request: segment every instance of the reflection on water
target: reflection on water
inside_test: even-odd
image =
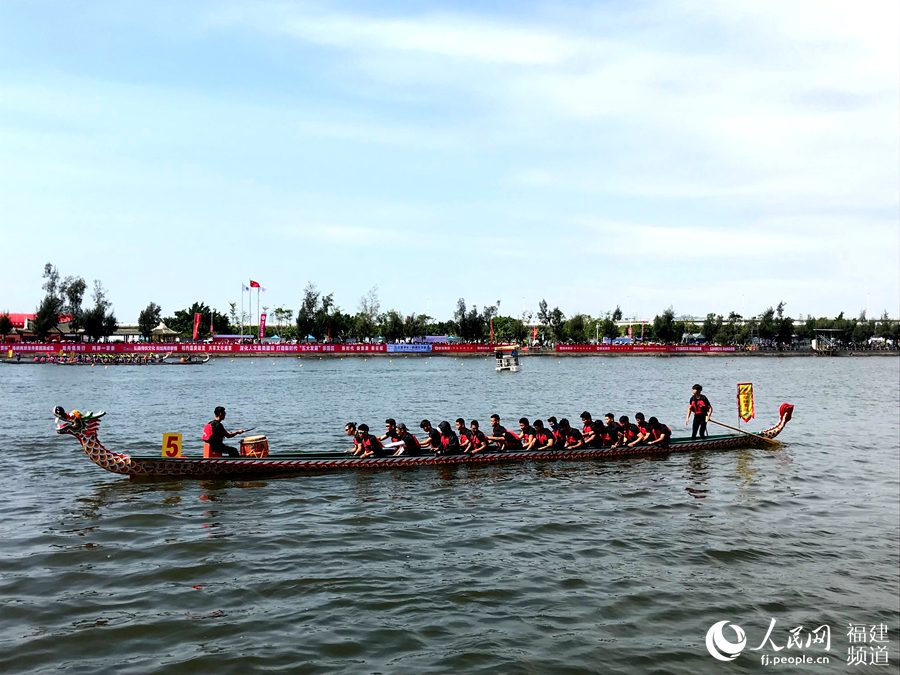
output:
[[[431,359],[214,362],[200,369],[12,369],[4,383],[17,413],[8,428],[28,460],[0,464],[0,489],[7,503],[0,528],[5,553],[0,558],[0,672],[157,672],[280,670],[288,672],[714,672],[702,641],[710,624],[728,617],[751,631],[775,616],[781,626],[831,622],[838,645],[838,626],[850,621],[896,623],[900,526],[900,423],[890,415],[883,418],[888,442],[873,444],[847,437],[846,429],[864,426],[869,410],[900,410],[898,360],[720,359],[530,359],[519,377],[495,377],[488,360]],[[219,402],[228,405],[234,426],[260,424],[274,450],[342,448],[344,421],[471,417],[576,417],[582,409],[632,414],[638,407],[665,420],[679,420],[692,383],[700,378],[718,410],[734,399],[735,382],[754,381],[760,416],[771,423],[782,400],[797,404],[796,417],[784,434],[785,447],[590,462],[532,462],[240,481],[132,481],[101,472],[67,439],[48,432],[48,411],[54,406],[110,409],[100,435],[115,449],[157,453],[162,431],[180,431],[191,439]],[[754,670],[744,655],[732,668]],[[900,653],[893,630],[892,654]]]

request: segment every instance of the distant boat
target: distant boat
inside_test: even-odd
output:
[[[513,345],[508,346],[498,346],[495,351],[496,364],[495,369],[496,372],[519,372],[521,368],[519,361],[518,347]]]

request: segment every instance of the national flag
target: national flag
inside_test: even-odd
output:
[[[261,286],[259,282],[251,279],[250,282],[250,288],[261,288]]]
[[[737,397],[739,418],[746,422],[755,417],[755,411],[753,391],[753,384],[748,382],[746,383],[738,383],[737,388]]]
[[[248,287],[242,283],[242,292],[244,291],[248,291],[250,290],[249,287]]]

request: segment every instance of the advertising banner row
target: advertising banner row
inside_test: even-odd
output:
[[[465,353],[492,353],[495,346],[488,344],[306,344],[245,344],[217,343],[209,344],[125,343],[12,343],[0,345],[0,354],[7,356],[10,352],[26,354],[32,353],[139,354],[187,353],[285,355],[315,354],[402,353],[429,353],[442,354]],[[625,345],[568,344],[555,346],[556,353],[698,353],[733,352],[738,349],[733,346],[689,345]]]

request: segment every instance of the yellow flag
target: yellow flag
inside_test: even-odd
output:
[[[755,417],[755,410],[753,392],[753,384],[748,382],[746,383],[738,383],[737,388],[737,395],[739,416],[745,423]]]

